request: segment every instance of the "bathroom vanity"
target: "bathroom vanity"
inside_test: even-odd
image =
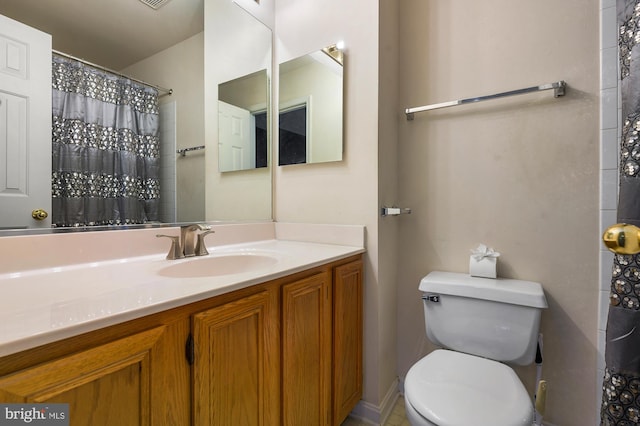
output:
[[[363,273],[362,249],[325,244],[267,241],[259,244],[245,244],[242,250],[253,250],[257,247],[286,247],[293,250],[278,261],[284,266],[262,266],[257,273],[227,274],[225,278],[196,276],[163,278],[157,282],[166,296],[142,308],[128,309],[114,315],[127,321],[111,320],[107,314],[88,329],[81,325],[97,321],[79,321],[77,334],[67,331],[68,338],[48,337],[48,342],[12,352],[11,342],[0,344],[5,353],[0,359],[0,402],[64,402],[70,404],[71,424],[112,425],[146,424],[151,425],[339,425],[360,399],[362,392],[362,295]],[[312,262],[295,262],[293,252],[302,250],[308,258],[315,247],[332,255],[321,255]],[[176,289],[191,285],[197,289],[178,295]],[[168,261],[155,257],[150,261],[166,267]],[[232,284],[221,286],[215,284],[225,281]],[[219,255],[214,246],[212,256]],[[43,337],[52,332],[43,330]],[[128,264],[124,270],[133,271]]]

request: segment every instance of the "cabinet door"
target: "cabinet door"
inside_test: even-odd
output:
[[[321,426],[328,425],[330,420],[331,372],[331,278],[329,272],[314,275],[308,278],[282,286],[282,307],[283,339],[282,369],[283,383],[282,394],[283,408],[282,414],[284,426]]]
[[[252,426],[273,425],[277,423],[277,401],[278,389],[277,347],[279,342],[277,335],[277,308],[270,299],[270,292],[265,291],[199,313],[193,316],[194,362],[194,424],[206,426]]]
[[[120,425],[151,425],[155,390],[152,384],[152,370],[156,361],[154,357],[155,345],[164,333],[165,327],[159,327],[59,359],[22,370],[0,378],[0,402],[34,402],[69,403],[70,425]]]
[[[362,278],[363,270],[361,260],[335,267],[334,272],[333,298],[334,308],[333,399],[334,425],[340,425],[362,397],[362,387],[363,375],[362,363],[363,307]]]

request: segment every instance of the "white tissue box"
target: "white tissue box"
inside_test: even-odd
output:
[[[470,256],[469,267],[469,275],[477,277],[491,278],[495,279],[497,276],[496,272],[497,262],[497,257],[484,257],[479,261],[474,258],[474,256]]]

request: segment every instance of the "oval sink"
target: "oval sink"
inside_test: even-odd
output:
[[[191,278],[217,276],[235,274],[264,268],[275,264],[278,260],[274,257],[264,255],[250,254],[234,254],[205,257],[200,257],[181,262],[161,269],[158,274],[162,276],[176,278]]]

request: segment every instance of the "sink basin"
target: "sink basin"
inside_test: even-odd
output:
[[[189,278],[208,277],[235,274],[260,269],[273,265],[278,262],[277,258],[271,256],[258,254],[235,254],[199,257],[180,262],[161,269],[158,274],[162,276],[176,278]]]

